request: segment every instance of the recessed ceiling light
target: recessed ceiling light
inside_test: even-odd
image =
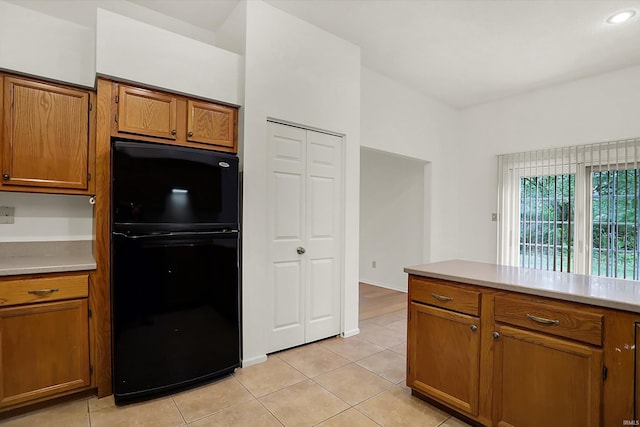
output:
[[[615,14],[609,17],[607,20],[608,23],[615,24],[621,23],[626,21],[633,17],[636,13],[634,10],[625,10],[627,11],[622,11]]]

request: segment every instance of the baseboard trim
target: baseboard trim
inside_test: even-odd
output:
[[[387,289],[405,293],[407,293],[407,290],[399,289],[392,287],[391,286],[366,280],[360,280],[359,283],[375,286],[381,287]]]
[[[351,329],[353,330],[343,332],[341,335],[344,338],[348,338],[359,334],[360,333],[360,329],[358,328],[354,328],[356,329]]]
[[[247,359],[243,359],[241,363],[241,368],[246,368],[250,366],[265,362],[267,361],[267,355],[265,354],[266,355],[261,355],[253,358]]]

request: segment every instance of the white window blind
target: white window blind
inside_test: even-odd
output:
[[[549,270],[583,273],[631,279],[640,279],[639,203],[640,199],[640,139],[633,139],[502,155],[498,155],[498,262],[502,264]]]

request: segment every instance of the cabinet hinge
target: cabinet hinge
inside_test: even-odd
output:
[[[92,365],[91,364],[89,368],[90,372],[90,375],[92,375],[94,371],[94,369]]]
[[[92,111],[93,106],[92,105],[91,101],[89,104],[89,111]]]
[[[92,317],[92,311],[90,307],[88,310],[88,317]]]
[[[91,173],[88,173],[88,181],[91,181]]]
[[[119,97],[117,94],[115,97],[115,103],[117,104],[119,101]]]
[[[118,123],[118,114],[115,114],[115,122]]]
[[[408,315],[408,319],[411,320],[411,311],[409,311]]]
[[[411,370],[411,367],[409,366],[407,366],[407,374],[410,374]]]
[[[603,381],[607,379],[608,374],[608,370],[606,366],[603,366],[602,375]]]

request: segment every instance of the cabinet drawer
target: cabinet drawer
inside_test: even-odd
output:
[[[415,277],[411,276],[410,281],[410,290],[412,300],[421,302],[426,304],[451,310],[475,316],[479,316],[479,308],[481,295],[479,291],[446,282],[440,281],[433,279]]]
[[[88,297],[88,274],[78,274],[76,275],[32,278],[19,279],[4,281],[0,281],[0,307],[22,304],[35,303],[67,299]]]
[[[523,296],[507,295],[497,295],[495,299],[495,321],[518,326],[591,344],[602,346],[603,315],[593,312],[579,309],[564,303],[541,300]]]

